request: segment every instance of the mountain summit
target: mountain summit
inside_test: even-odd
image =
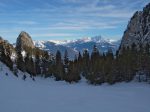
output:
[[[19,35],[16,42],[16,46],[17,50],[18,50],[22,49],[20,50],[24,49],[25,45],[27,47],[34,48],[35,47],[31,37],[29,34],[23,31],[22,31]]]
[[[124,33],[121,44],[121,47],[126,46],[126,47],[129,46],[130,48],[133,43],[137,45],[137,46],[142,45],[147,45],[145,44],[150,43],[150,3],[144,7],[143,10],[144,11],[138,11],[134,14],[129,23],[125,32]]]

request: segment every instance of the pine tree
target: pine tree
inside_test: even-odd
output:
[[[40,56],[39,52],[36,52],[35,59],[35,64],[36,74],[41,74],[41,69],[40,68],[41,64],[40,61],[41,63]]]
[[[89,66],[90,68],[89,64],[90,66],[89,61],[90,63],[90,58],[89,53],[87,49],[86,48],[83,52],[83,59],[82,57],[83,61],[82,63],[83,69],[83,76],[87,77],[85,76],[88,75],[89,71]]]
[[[43,75],[45,78],[50,76],[49,70],[50,62],[50,57],[47,51],[46,50],[43,54],[42,59],[42,66],[43,72],[42,70],[43,74]]]
[[[17,68],[23,72],[25,72],[25,66],[22,54],[21,55],[21,51],[18,51],[17,54],[17,61],[16,65],[17,63]]]
[[[82,56],[80,52],[79,51],[78,57],[78,61],[81,62],[82,58]]]
[[[0,47],[0,61],[4,62],[5,64],[6,53],[5,55],[6,51],[3,44],[1,44]]]
[[[113,67],[112,69],[114,58],[113,53],[111,48],[109,48],[107,53],[106,54],[105,66],[104,64],[105,68],[105,81],[109,83],[112,83],[110,82],[114,80],[113,77],[113,73],[112,75]]]
[[[61,63],[61,54],[59,50],[56,52],[56,61],[55,59],[56,65],[57,65]]]
[[[65,50],[64,59],[64,66],[65,74],[69,73],[68,72],[69,62],[68,54],[67,50]]]
[[[91,60],[93,61],[98,59],[100,55],[99,52],[99,51],[96,45],[94,45],[93,50],[91,56]]]
[[[27,53],[24,60],[25,60],[25,64],[26,72],[31,73],[30,71],[31,65],[29,55],[29,53]]]
[[[95,84],[100,84],[104,82],[104,75],[102,69],[103,69],[102,64],[102,55],[101,57],[99,51],[96,46],[97,45],[94,45],[93,50],[91,56],[90,65],[89,72],[87,76],[87,78],[89,82],[89,83],[93,84],[97,85]]]
[[[13,71],[13,63],[9,55],[10,54],[7,54],[5,59],[6,65],[11,69],[9,70]]]
[[[84,72],[83,71],[83,59],[81,53],[79,52],[77,60],[77,68],[80,73]]]
[[[56,77],[56,81],[62,80],[63,78],[64,73],[63,75],[64,71],[63,73],[64,70],[63,69],[63,64],[61,59],[61,55],[60,51],[57,51],[56,56],[55,62],[56,62],[55,66],[55,70],[54,75]]]
[[[64,58],[64,65],[66,65],[66,67],[69,63],[68,53],[66,49],[65,51]]]
[[[146,78],[145,81],[148,81],[148,76],[150,79],[150,44],[149,46],[148,42],[144,48],[143,59],[143,65]]]
[[[34,76],[32,77],[36,76],[36,72],[35,63],[32,57],[30,57],[30,62],[31,66],[30,71],[30,75]]]

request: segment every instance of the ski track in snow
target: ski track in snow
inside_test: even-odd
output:
[[[119,83],[112,85],[104,84],[100,86],[97,86],[89,85],[84,81],[86,80],[81,80],[79,83],[69,84],[63,81],[61,81],[57,82],[53,80],[55,79],[49,78],[46,79],[38,77],[35,78],[35,82],[30,79],[29,76],[24,82],[22,79],[23,73],[20,72],[19,78],[15,77],[8,69],[5,65],[1,64],[3,65],[3,71],[0,71],[0,112],[150,112],[150,85],[148,84],[135,82],[125,83],[126,82]],[[8,76],[5,75],[6,71],[8,74]]]

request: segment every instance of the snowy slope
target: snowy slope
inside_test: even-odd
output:
[[[70,84],[63,82],[57,82],[52,79],[49,79],[35,78],[35,82],[33,81],[28,77],[26,81],[21,80],[22,76],[23,75],[19,75],[19,78],[13,76],[6,66],[3,65],[3,71],[0,71],[0,112],[150,112],[150,106],[149,108],[150,100],[150,85],[142,83],[138,83],[134,82],[130,83],[120,83],[113,85],[109,85],[105,84],[101,86],[94,86],[86,84],[84,80],[76,84]],[[8,76],[5,75],[5,72],[7,72]]]

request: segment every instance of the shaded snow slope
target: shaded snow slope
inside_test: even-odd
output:
[[[44,79],[39,77],[35,78],[35,82],[33,81],[28,77],[26,81],[21,80],[22,76],[21,74],[19,78],[18,78],[12,75],[12,74],[8,69],[7,67],[3,65],[3,71],[0,71],[0,112],[150,112],[150,106],[149,108],[150,100],[150,85],[142,83],[130,82],[132,83],[119,83],[111,86],[111,85],[104,84],[101,86],[94,86],[86,84],[83,80],[80,82],[76,84],[69,84],[62,81],[58,82],[57,82],[52,79]],[[5,75],[5,72],[7,72],[8,76]]]

